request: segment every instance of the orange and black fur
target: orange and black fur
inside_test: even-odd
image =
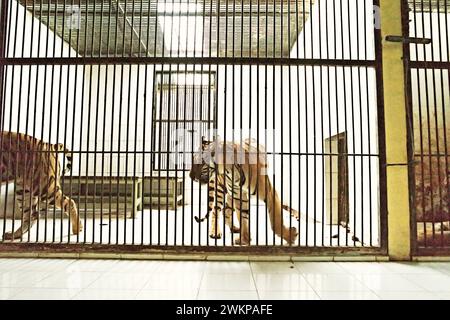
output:
[[[44,203],[55,206],[62,209],[64,213],[69,215],[72,227],[72,231],[75,235],[82,231],[82,224],[79,218],[77,207],[74,201],[62,193],[60,182],[60,164],[58,158],[58,153],[66,155],[67,162],[65,172],[70,171],[71,167],[71,153],[61,144],[50,144],[24,134],[3,131],[0,137],[0,176],[2,184],[11,182],[15,182],[15,196],[16,206],[22,215],[22,224],[18,229],[13,232],[6,232],[4,235],[4,240],[20,239],[25,233],[29,231],[37,219],[40,211],[45,210],[45,206],[39,207]]]
[[[234,204],[229,206],[229,211],[235,210],[241,224],[239,229],[240,237],[234,242],[239,245],[249,245],[251,240],[249,226],[249,197],[255,195],[267,205],[269,219],[274,233],[282,238],[289,244],[294,244],[298,235],[295,227],[289,228],[283,225],[282,217],[283,209],[290,211],[292,216],[299,219],[299,213],[282,203],[267,174],[267,161],[262,157],[265,153],[265,149],[248,139],[242,144],[220,141],[206,141],[202,139],[202,150],[194,156],[194,163],[190,171],[190,178],[203,184],[209,184],[209,208],[212,213],[212,220],[210,234],[218,234],[215,229],[218,212],[222,210],[224,201],[216,201],[228,197],[233,199]],[[242,155],[244,161],[236,161],[238,154]],[[221,188],[215,189],[217,179],[220,183]],[[210,155],[205,161],[204,156],[205,152]],[[231,155],[231,161],[225,159]],[[235,226],[229,225],[232,231]],[[257,161],[254,160],[257,155]]]

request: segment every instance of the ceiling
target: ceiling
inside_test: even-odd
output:
[[[411,9],[416,8],[416,12],[431,12],[429,11],[438,12],[436,11],[443,12],[449,12],[450,14],[450,1],[442,0],[408,0]],[[445,5],[447,1],[447,9]]]
[[[310,9],[315,0],[189,0],[78,0],[50,0],[44,1],[18,0],[39,19],[67,41],[80,55],[87,56],[184,56],[241,57],[257,57],[287,57],[296,40],[296,36],[302,29],[304,21],[309,18]]]

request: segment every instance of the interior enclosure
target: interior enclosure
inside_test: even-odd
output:
[[[371,0],[298,0],[186,1],[182,0],[114,1],[47,1],[9,0],[8,4],[5,55],[9,60],[3,67],[2,130],[24,133],[49,143],[62,143],[73,153],[72,170],[62,178],[62,191],[77,204],[85,229],[78,235],[71,234],[69,218],[52,205],[42,212],[35,226],[16,243],[128,245],[190,247],[220,249],[240,246],[233,243],[238,234],[231,234],[221,217],[218,222],[223,233],[220,239],[210,238],[210,220],[199,223],[194,219],[208,213],[208,187],[189,178],[193,155],[201,146],[202,137],[238,143],[249,137],[264,147],[268,165],[268,176],[283,202],[300,213],[300,220],[291,217],[290,210],[283,210],[283,223],[298,229],[298,239],[290,245],[272,232],[265,202],[250,197],[250,248],[314,248],[381,249],[385,239],[383,174],[384,150],[382,100],[380,96],[380,39],[377,3]],[[0,235],[19,226],[24,217],[15,204],[15,183],[2,185]],[[63,154],[57,154],[64,165]]]

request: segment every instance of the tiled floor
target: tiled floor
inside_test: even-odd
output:
[[[90,260],[0,259],[0,299],[194,299],[293,299],[297,300],[314,299],[450,299],[450,263],[376,263],[350,262],[346,263],[274,262],[210,262]]]

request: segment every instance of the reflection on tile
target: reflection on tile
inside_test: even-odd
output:
[[[304,276],[308,282],[314,290],[319,291],[369,291],[369,288],[359,281],[354,277],[350,275],[340,274],[327,274],[323,275],[317,274],[308,274]]]
[[[423,289],[417,285],[400,275],[393,275],[389,274],[387,275],[356,275],[356,277],[368,287],[372,290],[379,291],[423,291]]]
[[[12,299],[12,298],[20,292],[24,290],[25,289],[19,288],[0,288],[0,300]]]
[[[189,288],[198,290],[200,285],[201,278],[201,274],[192,274],[188,275],[184,274],[175,274],[171,275],[167,274],[162,274],[158,275],[156,274],[150,276],[146,284],[143,289],[146,290],[176,290],[185,289]]]
[[[17,294],[13,296],[13,299],[22,300],[68,300],[74,297],[80,290],[78,289],[70,289],[40,288],[27,288]]]
[[[408,274],[403,276],[414,283],[428,291],[440,291],[444,292],[446,291],[450,292],[450,275],[426,274],[416,274],[414,275]]]
[[[435,294],[430,292],[422,291],[418,291],[414,292],[410,291],[377,291],[376,294],[383,300],[435,300],[440,298]]]
[[[91,289],[87,288],[89,289],[84,289],[80,291],[77,295],[72,298],[78,300],[133,300],[137,296],[138,292],[137,290],[127,290],[119,289],[121,290],[113,289]]]
[[[238,291],[247,291],[256,290],[252,275],[248,274],[243,275],[239,274],[204,274],[201,284],[201,290],[210,290],[215,291],[215,290]]]
[[[205,273],[210,274],[238,274],[251,273],[252,271],[248,262],[217,262],[213,261],[215,262],[206,262],[205,271]]]
[[[197,297],[198,289],[186,288],[187,289],[175,290],[142,290],[137,294],[136,299],[143,300],[195,300]]]
[[[30,271],[19,271],[15,270],[10,272],[0,272],[0,287],[9,287],[22,288],[31,287],[37,282],[51,275],[51,272],[34,271],[36,272]]]
[[[348,272],[348,273],[353,275],[358,274],[386,274],[390,273],[389,270],[383,264],[374,262],[341,262],[337,264]]]
[[[262,291],[258,289],[258,293],[261,300],[318,300],[320,299],[318,295],[313,291]]]
[[[261,274],[259,273],[266,274],[298,274],[298,270],[295,267],[293,263],[287,262],[250,262],[251,269],[254,274]]]
[[[26,263],[21,265],[15,270],[22,271],[31,271],[36,272],[34,271],[48,272],[59,271],[63,270],[67,268],[71,265],[77,261],[73,259],[31,259]]]
[[[200,290],[198,297],[198,300],[258,300],[258,295],[256,291],[226,291],[204,290]]]
[[[380,300],[380,298],[374,293],[370,291],[318,291],[317,293],[322,300]]]
[[[96,280],[89,285],[88,288],[101,289],[113,289],[136,290],[141,290],[145,286],[149,279],[151,275],[141,274],[135,274],[127,273],[129,274],[117,273],[106,273],[101,276]]]
[[[119,261],[115,260],[79,260],[67,267],[67,270],[72,271],[93,272],[105,272],[110,271],[113,267]]]
[[[112,267],[107,272],[114,273],[147,273],[151,274],[151,273],[155,272],[160,265],[160,261],[131,261],[123,260],[112,265]]]
[[[394,262],[381,262],[383,263],[379,263],[391,272],[391,273],[402,274],[431,274],[435,272],[433,268],[430,265],[422,263]]]
[[[294,264],[301,274],[348,274],[347,270],[342,267],[337,263],[329,262],[295,262]]]
[[[313,291],[312,287],[309,284],[305,278],[299,274],[255,274],[254,277],[256,284],[257,290],[276,291],[280,291],[284,290],[289,291]]]
[[[91,272],[70,272],[66,273],[57,273],[35,283],[33,287],[50,288],[83,288],[88,286],[101,276],[101,273]]]

